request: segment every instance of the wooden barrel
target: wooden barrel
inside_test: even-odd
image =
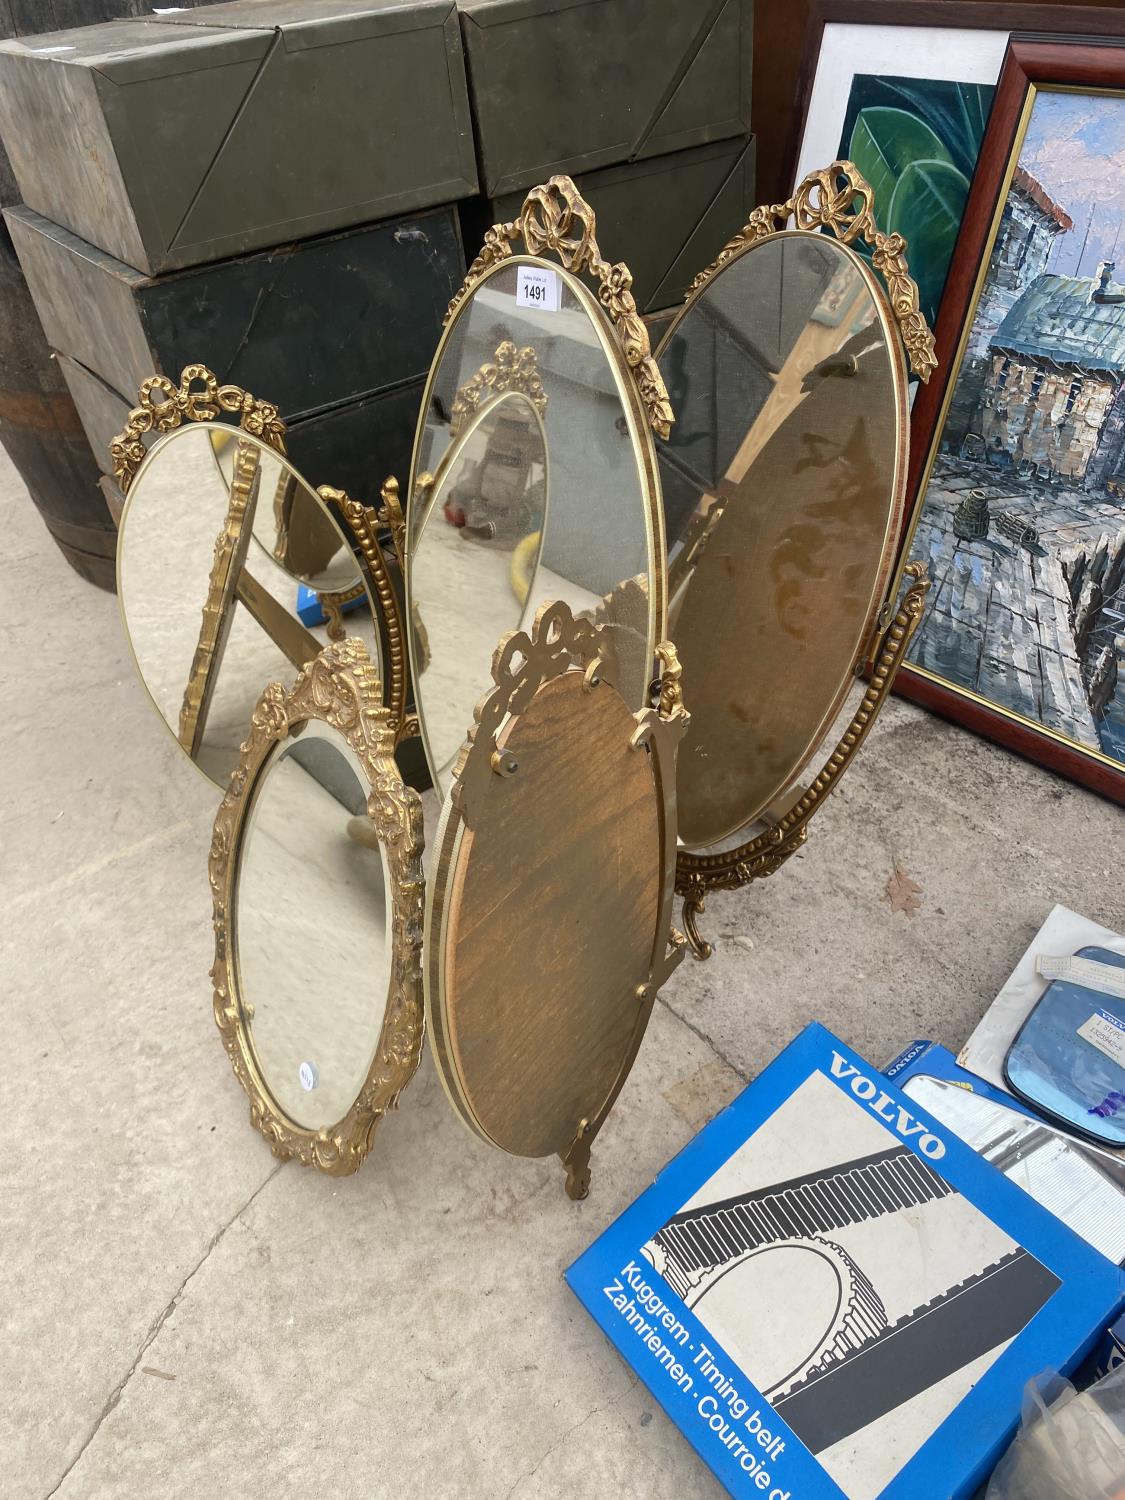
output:
[[[99,486],[99,471],[75,408],[50,352],[5,226],[0,236],[0,439],[59,549],[82,577],[103,588],[114,589],[116,530]]]
[[[20,474],[51,535],[68,561],[83,578],[105,589],[115,589],[116,528],[99,485],[100,473],[76,410],[48,346],[7,232],[0,220],[0,441]],[[24,36],[152,13],[152,0],[0,0],[0,38]],[[6,154],[0,145],[0,207],[18,203],[19,195]],[[178,0],[183,5],[208,4],[214,0]]]

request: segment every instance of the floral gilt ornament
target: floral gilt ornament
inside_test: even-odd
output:
[[[873,190],[851,161],[841,160],[808,175],[787,202],[755,208],[746,225],[723,247],[715,261],[694,279],[688,295],[707,282],[729,259],[750,244],[785,230],[791,218],[797,231],[827,231],[849,247],[860,239],[871,248],[871,262],[886,284],[891,305],[914,374],[925,383],[937,368],[934,337],[920,308],[919,289],[909,273],[906,242],[901,234],[885,234],[877,227]]]
[[[519,219],[489,227],[481,250],[469,268],[464,283],[447,309],[446,324],[484,273],[513,255],[512,244],[521,239],[527,253],[536,257],[552,251],[566,271],[576,274],[584,272],[596,282],[599,301],[611,318],[625,359],[637,382],[652,429],[666,439],[675,419],[664,382],[652,355],[648,334],[632,292],[632,273],[622,261],[611,265],[602,257],[595,235],[595,214],[570,177],[561,174],[528,192]]]

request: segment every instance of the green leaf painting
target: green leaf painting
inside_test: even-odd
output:
[[[875,190],[875,216],[882,230],[901,233],[908,242],[908,262],[919,287],[922,312],[934,324],[983,136],[994,89],[990,85],[856,75],[849,98],[839,154],[853,161]]]
[[[894,191],[905,170],[916,161],[933,160],[951,163],[952,158],[939,137],[923,120],[903,109],[886,107],[872,107],[862,110],[857,117],[850,140],[849,157],[874,189],[876,209],[889,207]]]
[[[887,231],[901,234],[909,246],[909,265],[919,288],[920,302],[932,326],[941,297],[969,192],[969,179],[952,163],[939,160],[914,160],[902,172],[892,192],[886,217]]]

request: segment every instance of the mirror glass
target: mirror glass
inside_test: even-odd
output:
[[[130,484],[118,538],[118,591],[124,622],[140,676],[162,719],[198,766],[221,786],[230,778],[255,703],[269,680],[287,681],[330,640],[323,601],[341,592],[342,628],[363,640],[380,677],[380,640],[375,611],[344,532],[312,488],[273,448],[236,429],[189,423],[156,442]],[[303,562],[316,561],[319,590],[310,590],[276,560],[275,500],[283,490]],[[267,516],[269,547],[252,536],[251,529],[260,515]],[[240,455],[244,482],[241,489],[233,482]],[[357,599],[346,600],[355,587],[363,589]]]
[[[1050,982],[1012,1044],[1004,1063],[1005,1080],[1022,1099],[1087,1139],[1112,1147],[1125,1147],[1125,997],[1095,990],[1073,980],[1055,979]],[[1107,966],[1108,973],[1125,972],[1125,957],[1108,949],[1086,946],[1075,956]]]
[[[392,974],[385,857],[367,813],[367,784],[358,758],[344,739],[324,722],[310,720],[271,752],[258,778],[238,853],[232,931],[244,1022],[261,1078],[282,1112],[301,1128],[318,1131],[346,1116],[367,1078],[382,1030]]]
[[[690,849],[718,843],[757,819],[795,782],[842,703],[881,604],[900,520],[905,451],[905,369],[883,295],[857,255],[827,235],[790,231],[760,242],[727,263],[689,304],[671,328],[656,356],[677,418],[668,441],[657,441],[668,547],[669,635],[679,651],[691,721],[679,753],[677,784],[680,839]]]
[[[411,563],[416,658],[425,683],[426,713],[421,725],[437,764],[444,766],[463,741],[480,694],[480,681],[463,663],[489,660],[503,634],[518,628],[539,562],[548,492],[547,452],[542,422],[533,404],[522,393],[508,392],[486,403],[449,450],[416,533]]]
[[[260,453],[259,501],[253,512],[252,531],[254,543],[275,563],[310,588],[318,591],[339,592],[361,585],[362,576],[354,554],[329,510],[286,460],[267,446]],[[224,423],[204,427],[221,474],[228,486],[233,478],[239,432]]]
[[[434,782],[447,791],[450,768],[472,722],[472,708],[491,686],[491,657],[504,631],[529,627],[542,603],[562,598],[576,615],[596,616],[610,627],[622,694],[635,711],[646,703],[663,593],[659,513],[652,448],[646,419],[608,321],[590,292],[568,273],[528,257],[511,257],[480,280],[450,322],[431,371],[419,424],[407,512],[409,558],[407,584],[412,681]],[[523,271],[533,266],[547,294],[533,306]],[[489,408],[503,391],[520,391],[526,400]],[[423,474],[434,476],[433,489],[418,484]]]

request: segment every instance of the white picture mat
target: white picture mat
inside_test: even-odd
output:
[[[800,147],[793,188],[810,172],[825,168],[836,158],[855,75],[867,74],[885,77],[909,77],[955,82],[996,84],[1010,33],[969,28],[868,25],[834,22],[825,24]]]

